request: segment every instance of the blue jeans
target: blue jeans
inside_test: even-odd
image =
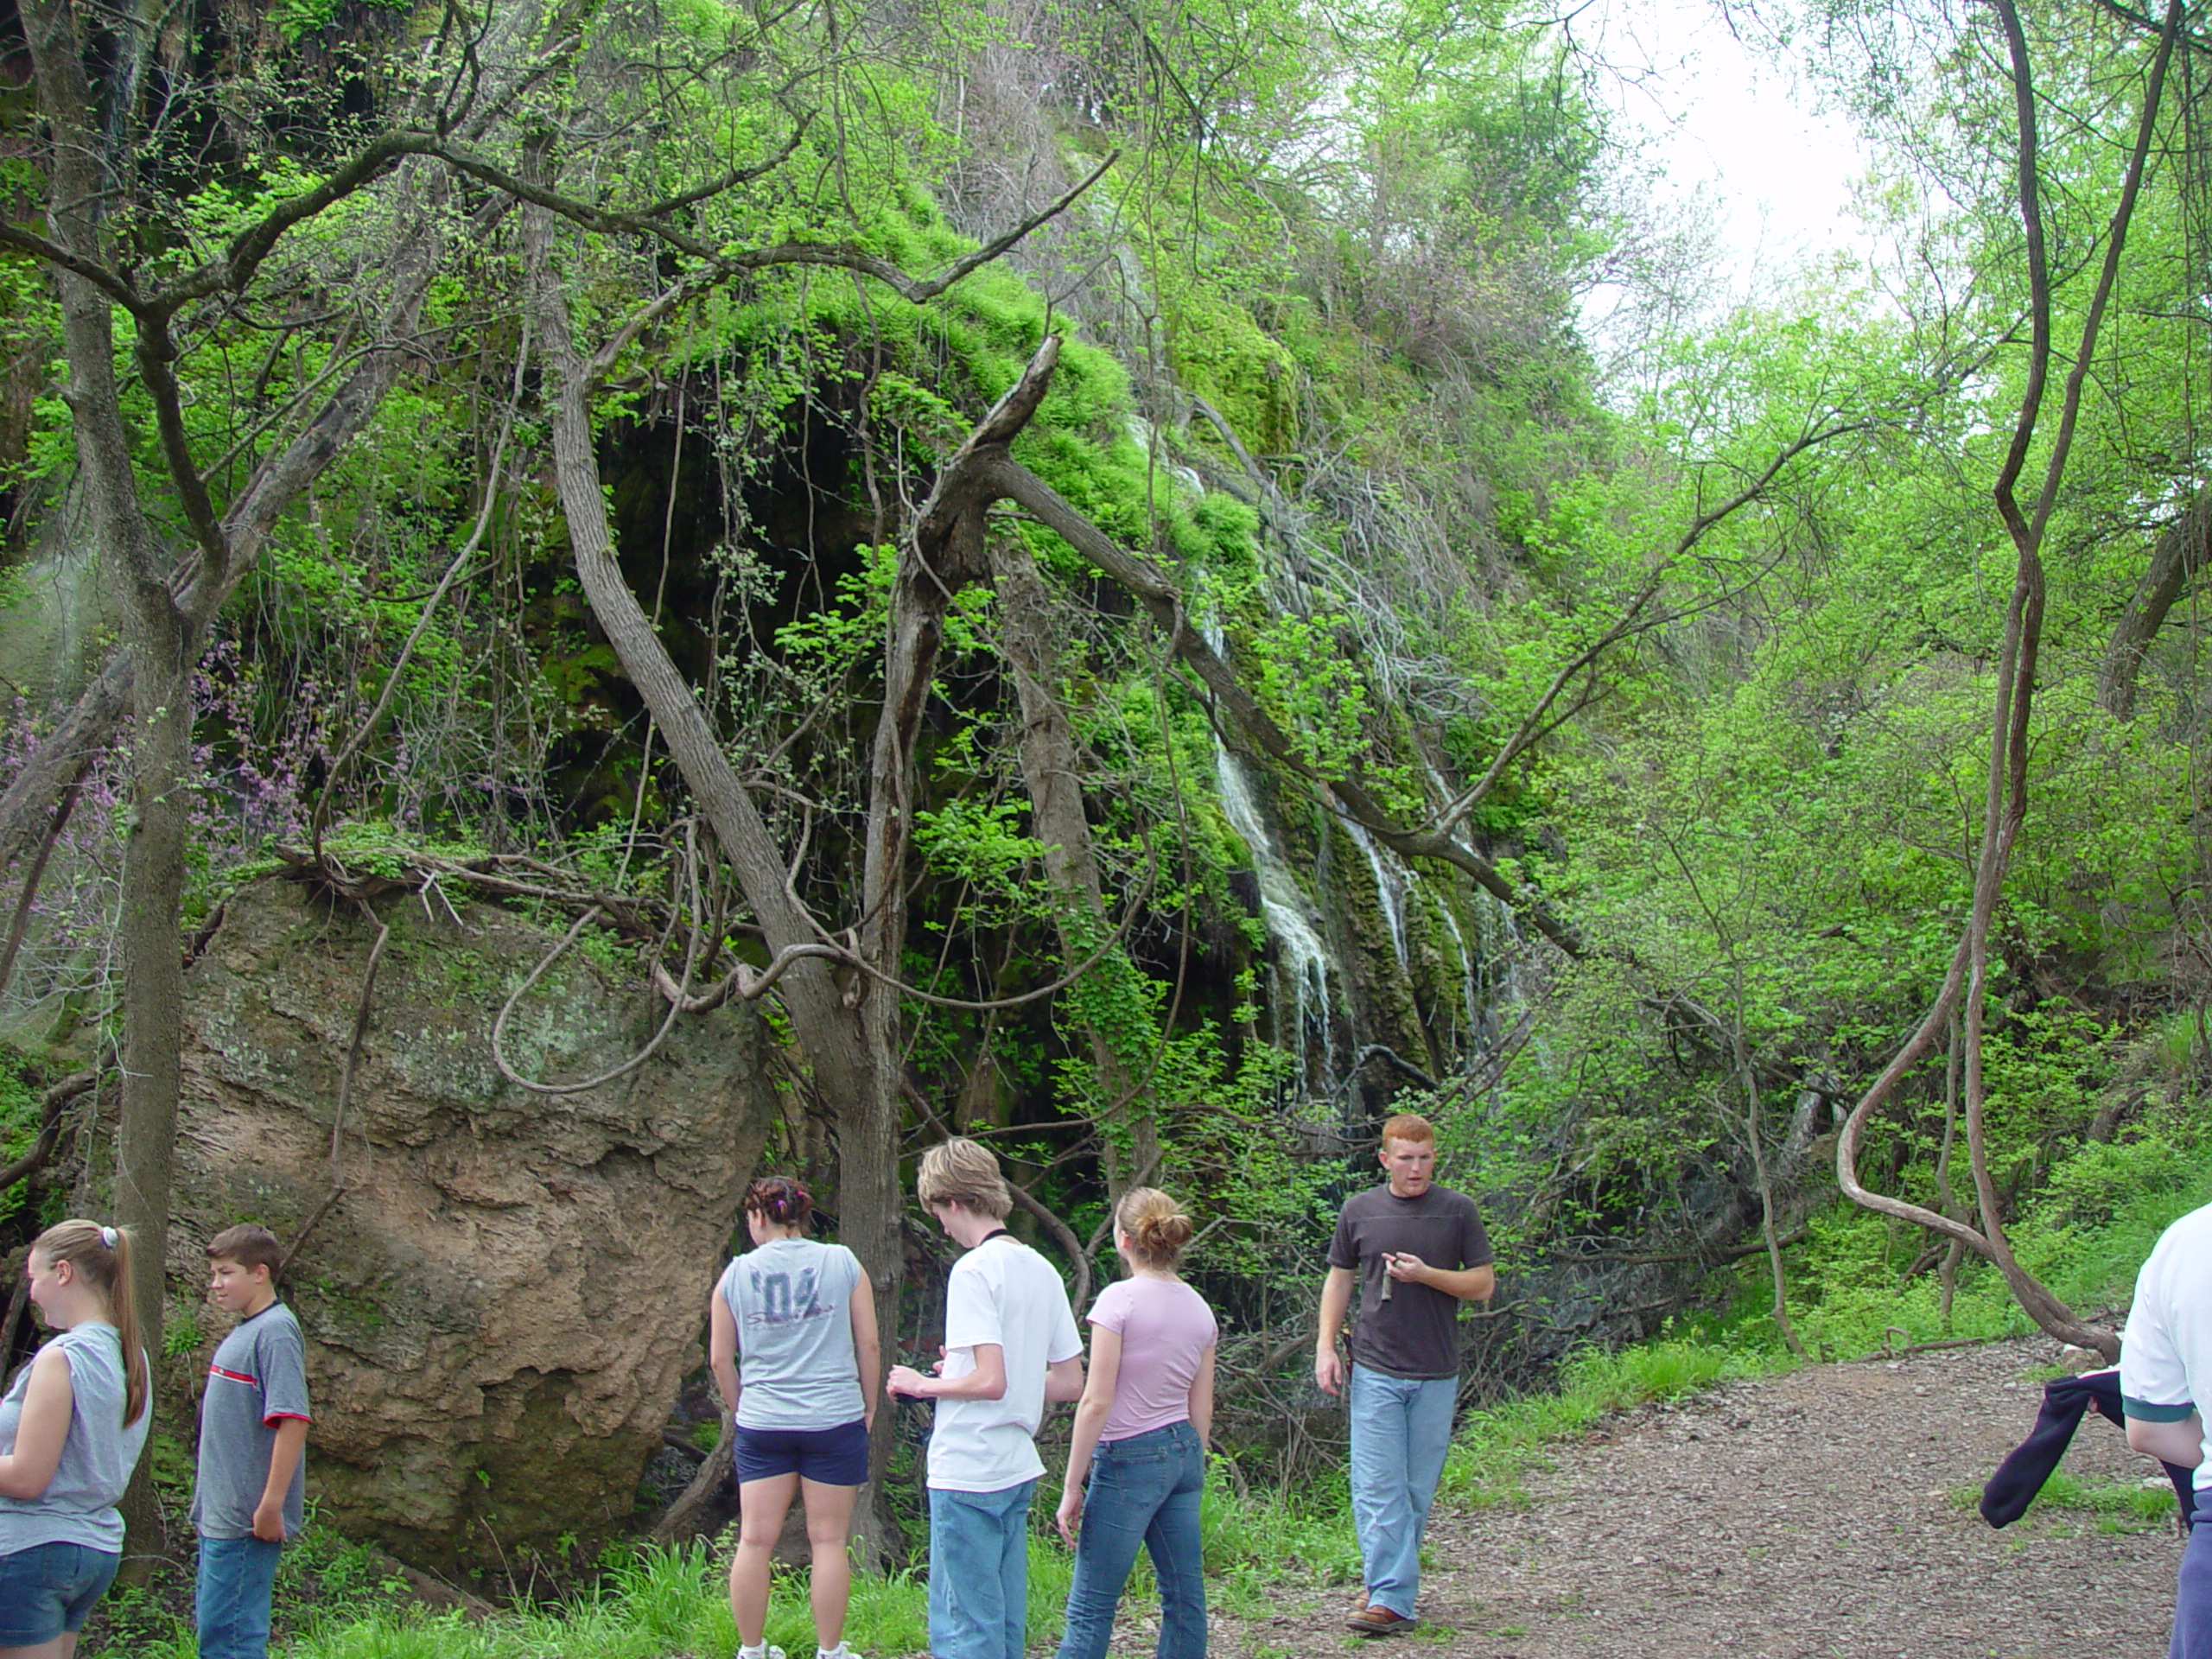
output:
[[[1026,1630],[1027,1516],[1035,1479],[997,1491],[969,1492],[935,1488],[929,1489],[931,1526],[928,1617],[931,1650],[936,1659],[1022,1659]]]
[[[200,1659],[265,1659],[270,1634],[272,1588],[282,1545],[249,1537],[200,1539],[194,1605]]]
[[[2212,1659],[2212,1490],[2197,1493],[2198,1503],[2178,1572],[2176,1613],[2168,1659]]]
[[[1449,1446],[1458,1379],[1403,1379],[1353,1364],[1349,1393],[1351,1498],[1369,1601],[1410,1618],[1415,1614],[1421,1536]]]
[[[1087,1483],[1059,1659],[1104,1659],[1117,1605],[1141,1542],[1150,1553],[1161,1598],[1162,1621],[1156,1648],[1157,1659],[1205,1659],[1207,1642],[1199,1514],[1205,1470],[1203,1449],[1194,1427],[1186,1421],[1096,1447]]]

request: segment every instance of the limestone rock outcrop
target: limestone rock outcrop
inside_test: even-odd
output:
[[[316,1416],[309,1443],[309,1491],[328,1520],[423,1566],[493,1567],[526,1550],[603,1537],[631,1522],[639,1484],[685,1373],[699,1362],[704,1307],[777,1105],[759,1014],[741,1005],[683,1019],[652,1058],[626,1077],[577,1096],[537,1096],[505,1083],[490,1061],[489,1031],[499,1004],[559,937],[509,911],[467,904],[454,915],[403,893],[379,904],[391,931],[342,1133],[345,1189],[315,1224],[289,1274],[288,1295],[305,1331]],[[171,1304],[201,1307],[200,1370],[222,1322],[200,1299],[206,1238],[235,1219],[261,1220],[289,1245],[331,1193],[333,1116],[373,931],[349,906],[334,911],[296,884],[270,879],[242,888],[189,972],[175,1216],[168,1242]],[[556,1080],[596,1077],[639,1050],[666,1010],[650,992],[571,951],[519,1007],[508,1024],[508,1054],[523,1075]]]

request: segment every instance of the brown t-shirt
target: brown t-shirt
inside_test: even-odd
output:
[[[1494,1258],[1475,1204],[1462,1193],[1432,1185],[1419,1198],[1397,1198],[1386,1184],[1354,1196],[1343,1207],[1329,1251],[1330,1267],[1357,1271],[1361,1290],[1360,1309],[1350,1345],[1354,1363],[1397,1378],[1421,1380],[1455,1376],[1459,1369],[1458,1317],[1461,1300],[1419,1282],[1395,1281],[1389,1300],[1382,1300],[1385,1254],[1412,1253],[1431,1267],[1456,1270],[1490,1264]]]

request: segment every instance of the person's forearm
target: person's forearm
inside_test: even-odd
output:
[[[1005,1396],[1005,1380],[1002,1373],[992,1373],[977,1369],[956,1378],[936,1376],[921,1378],[923,1398],[997,1400]]]
[[[1425,1265],[1419,1276],[1419,1281],[1461,1300],[1489,1300],[1495,1290],[1495,1274],[1492,1267],[1485,1266],[1452,1270]]]
[[[13,1454],[0,1454],[0,1497],[18,1501],[34,1501],[42,1497],[52,1478],[53,1470],[35,1470],[28,1466],[28,1461]]]
[[[1110,1410],[1110,1400],[1095,1399],[1087,1394],[1076,1408],[1064,1490],[1077,1493],[1083,1490],[1101,1431]]]
[[[714,1364],[712,1369],[716,1388],[725,1414],[734,1414],[736,1409],[741,1387],[736,1369],[733,1363],[723,1362]]]
[[[270,1455],[270,1466],[262,1499],[263,1504],[282,1504],[289,1496],[289,1489],[302,1455],[308,1424],[298,1418],[287,1418],[278,1424]]]
[[[855,1344],[855,1356],[865,1417],[871,1421],[882,1379],[880,1342],[863,1342]]]
[[[1351,1275],[1345,1270],[1332,1269],[1324,1284],[1317,1328],[1316,1353],[1332,1353],[1344,1326],[1350,1306],[1352,1285]]]

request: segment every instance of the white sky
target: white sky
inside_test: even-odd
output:
[[[1597,0],[1572,23],[1575,37],[1621,72],[1611,91],[1615,108],[1629,125],[1650,135],[1649,158],[1666,175],[1656,189],[1662,204],[1681,201],[1704,189],[1717,204],[1730,286],[1739,296],[1776,267],[1833,251],[1869,251],[1863,229],[1850,214],[1851,185],[1867,163],[1847,116],[1814,112],[1812,87],[1794,85],[1791,72],[1738,40],[1714,0]]]

